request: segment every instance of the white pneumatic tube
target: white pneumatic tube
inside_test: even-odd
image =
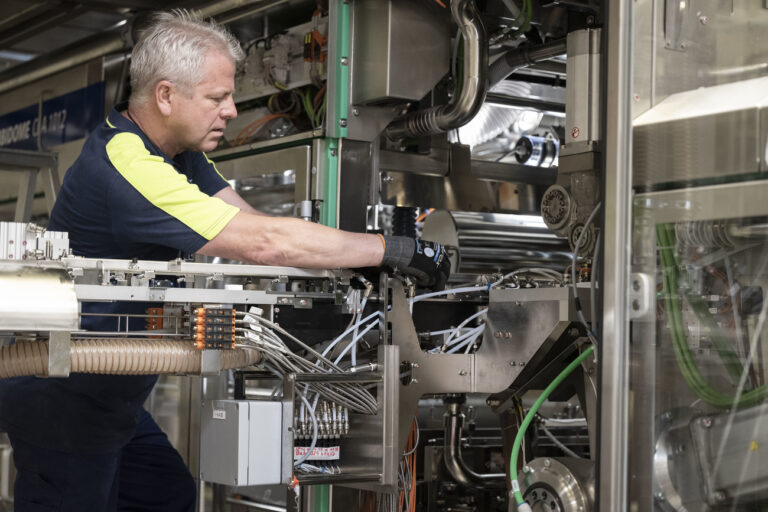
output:
[[[141,375],[190,373],[196,374],[201,372],[201,353],[190,341],[144,340],[117,338],[83,338],[71,340],[70,355],[71,373],[113,374],[118,375]],[[48,346],[47,342],[29,341],[20,341],[11,345],[0,347],[0,378],[5,378],[29,375],[46,376],[48,368]],[[258,363],[263,358],[259,350],[221,350],[221,369],[244,367]]]

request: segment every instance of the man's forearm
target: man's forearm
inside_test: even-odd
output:
[[[258,264],[304,267],[311,268],[355,268],[380,265],[384,254],[384,247],[379,237],[374,235],[347,232],[330,228],[317,224],[297,219],[257,216],[242,212],[235,216],[225,228],[199,251],[202,254],[225,257]]]

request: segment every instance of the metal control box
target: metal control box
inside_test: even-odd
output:
[[[281,480],[282,416],[282,403],[270,401],[240,400],[215,400],[211,407],[204,408],[201,426],[200,478],[205,481],[234,486],[279,484]]]

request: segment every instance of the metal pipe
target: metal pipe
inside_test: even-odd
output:
[[[465,416],[461,410],[462,401],[455,398],[446,399],[445,427],[444,436],[444,464],[455,481],[465,486],[481,488],[502,487],[506,481],[506,473],[492,473],[484,474],[476,473],[466,466],[462,456],[461,443],[463,424]]]
[[[467,123],[476,115],[483,103],[488,89],[487,71],[488,63],[487,34],[475,4],[473,0],[458,0],[451,2],[452,16],[460,30],[465,42],[464,57],[464,72],[460,94],[454,96],[448,104],[410,113],[392,122],[386,129],[386,135],[391,139],[401,139],[407,136],[422,136],[446,132],[460,127]]]
[[[604,162],[603,187],[603,250],[601,276],[602,331],[599,336],[598,357],[599,378],[598,415],[599,428],[596,473],[598,501],[596,511],[629,510],[628,485],[631,480],[629,473],[630,412],[629,375],[630,338],[629,319],[630,306],[627,291],[629,286],[632,261],[630,249],[632,241],[632,102],[625,99],[632,95],[633,45],[634,38],[633,23],[634,2],[605,2],[605,12],[607,37],[602,38],[602,53],[605,57],[601,71],[603,75],[601,106]],[[640,458],[645,456],[633,453]]]
[[[491,64],[489,71],[489,82],[491,87],[497,83],[504,79],[518,69],[538,63],[566,53],[567,45],[565,37],[535,47],[527,46],[513,49],[508,52]]]
[[[132,26],[135,18],[130,18],[126,24],[119,28],[100,33],[67,46],[61,49],[38,57],[0,73],[0,94],[17,88],[100,57],[113,53],[130,50],[134,43],[131,37]],[[225,0],[211,5],[196,12],[203,17],[213,17],[222,16],[229,12],[249,6],[253,6],[259,9],[271,7],[283,2],[279,0]]]

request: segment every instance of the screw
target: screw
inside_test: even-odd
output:
[[[545,459],[543,463],[545,467],[549,467],[551,466],[551,462],[549,458]]]
[[[633,299],[632,306],[633,310],[638,311],[640,308],[640,303],[636,298],[634,301]]]
[[[707,25],[708,21],[709,21],[708,16],[701,14],[700,14],[698,18],[701,24],[703,25]]]
[[[358,107],[357,109],[356,107],[352,109],[352,112],[354,116],[359,116],[360,113]]]
[[[633,288],[633,290],[637,292],[638,291],[640,290],[640,284],[638,280],[634,280],[632,284]]]
[[[460,370],[459,373],[460,376],[464,376],[467,375],[467,371],[465,370]]]
[[[335,149],[331,149],[330,152],[331,156],[337,156],[337,150]]]
[[[346,57],[342,57],[340,63],[341,61],[341,65],[346,66],[348,65],[349,61],[350,60]]]
[[[420,364],[416,362],[414,362],[410,365],[412,365],[412,368],[420,368]]]
[[[419,383],[418,379],[414,378],[411,381],[412,384],[417,384]]]
[[[661,502],[665,501],[665,495],[661,492],[657,492],[654,496],[657,500]]]
[[[529,466],[528,465],[524,465],[522,469],[523,473],[529,473],[531,471]]]
[[[343,119],[339,119],[339,125],[342,127],[346,127],[347,125],[347,119],[341,118]]]
[[[510,360],[509,365],[513,367],[516,366],[516,362],[515,361],[511,361]]]
[[[672,418],[672,414],[670,411],[666,411],[668,412],[663,413],[661,417],[663,421],[667,422],[671,420]]]
[[[701,425],[706,428],[711,428],[713,424],[713,422],[711,418],[709,417],[705,417],[701,419]]]
[[[727,496],[725,492],[721,490],[717,490],[713,495],[713,499],[718,503],[722,503],[726,500]]]

